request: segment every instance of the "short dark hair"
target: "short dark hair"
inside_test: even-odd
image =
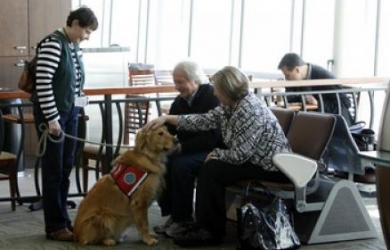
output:
[[[278,66],[278,69],[282,69],[280,68],[285,67],[290,71],[293,70],[295,67],[305,65],[306,63],[298,54],[294,53],[288,53],[284,55],[280,62]]]
[[[96,30],[98,26],[98,21],[94,13],[90,8],[86,7],[81,7],[77,9],[72,11],[71,11],[68,17],[66,22],[67,26],[71,27],[74,20],[78,20],[80,28],[85,28],[87,27],[93,29],[91,30]]]

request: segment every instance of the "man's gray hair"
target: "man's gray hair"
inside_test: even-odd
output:
[[[188,60],[186,60],[178,63],[174,68],[173,72],[177,72],[179,71],[184,73],[189,81],[193,81],[198,84],[200,84],[209,83],[209,79],[206,75],[202,69],[196,62]]]

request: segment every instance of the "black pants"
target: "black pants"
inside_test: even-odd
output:
[[[233,165],[225,162],[214,160],[210,160],[202,166],[199,172],[196,193],[196,221],[207,230],[213,234],[215,238],[223,238],[226,233],[226,222],[225,187],[243,180],[253,179],[285,182],[289,181],[283,173],[279,172],[264,171],[261,166],[256,166],[250,163],[246,163],[242,165]]]
[[[172,215],[173,222],[184,222],[193,220],[193,196],[196,178],[199,170],[206,158],[208,152],[200,152],[196,153],[191,153],[181,154],[173,157],[169,157],[166,167],[165,182],[166,185],[158,201],[161,211],[162,216]]]
[[[333,101],[328,101],[324,102],[324,109],[325,113],[329,113],[338,114],[342,115],[346,121],[348,125],[349,126],[353,124],[354,122],[352,115],[349,110],[349,107],[347,106],[342,102],[341,103],[341,112],[339,113],[337,102]]]
[[[46,150],[41,159],[42,181],[43,208],[45,224],[45,230],[47,234],[70,226],[72,224],[68,214],[67,205],[67,201],[70,183],[69,177],[74,164],[74,156],[76,145],[76,141],[65,137],[64,140],[58,143],[47,140]],[[73,136],[77,135],[79,107],[73,107],[67,112],[59,112],[60,118],[59,123],[64,133]],[[39,125],[47,123],[39,106],[34,105],[34,115],[36,128],[40,138],[42,134]]]

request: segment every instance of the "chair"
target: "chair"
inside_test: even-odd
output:
[[[316,210],[316,206],[311,207],[306,201],[306,195],[314,192],[318,187],[318,181],[319,175],[317,166],[317,162],[321,162],[325,151],[332,136],[335,124],[335,116],[328,114],[313,113],[303,112],[298,112],[295,117],[293,122],[288,132],[287,137],[290,143],[293,153],[281,154],[276,154],[273,158],[274,164],[291,180],[292,185],[281,184],[266,182],[264,184],[272,189],[277,190],[278,195],[284,198],[293,198],[297,211],[301,212],[312,209]],[[310,187],[306,185],[312,180]]]
[[[320,174],[318,168],[318,162],[322,160],[325,151],[332,137],[336,121],[335,115],[314,112],[297,112],[287,136],[291,145],[293,153],[282,153],[274,155],[273,162],[291,181],[291,183],[284,183],[261,181],[262,185],[266,186],[269,191],[285,200],[291,207],[294,228],[301,242],[305,244],[314,244],[328,242],[361,239],[374,238],[378,235],[355,184],[347,180],[334,181]],[[263,188],[256,188],[253,200],[257,197],[264,197],[265,193]],[[242,193],[242,187],[237,184],[240,188]]]
[[[154,70],[148,69],[133,69],[129,70],[129,86],[141,86],[152,85],[156,85],[155,77],[154,74]]]
[[[349,109],[350,112],[354,122],[358,121],[357,120],[357,115],[360,103],[361,92],[349,92],[351,93],[346,92],[345,95],[347,96],[351,103],[351,107]],[[343,86],[343,90],[344,89],[352,88],[353,87]]]
[[[155,70],[154,73],[156,85],[170,85],[174,84],[173,76],[172,74],[172,70]],[[171,100],[157,101],[156,104],[157,102],[158,115],[160,116],[164,114],[168,114],[169,112],[170,107],[176,95],[175,95],[171,93],[157,93],[158,98],[159,97],[169,97],[173,98]]]
[[[340,115],[336,115],[336,124],[333,136],[328,147],[324,160],[330,170],[334,170],[333,176],[337,178],[347,179],[360,184],[371,184],[369,185],[360,185],[361,191],[374,192],[376,180],[375,173],[375,166],[371,163],[362,161],[359,155],[360,151],[353,138],[349,130],[349,128],[344,118]]]
[[[10,194],[10,198],[0,198],[0,201],[11,201],[11,207],[14,212],[16,208],[16,202],[17,196],[16,198],[17,172],[17,163],[16,165],[17,160],[16,155],[8,152],[2,151],[4,136],[4,124],[3,115],[0,109],[0,181],[9,181]]]
[[[20,126],[20,144],[18,148],[19,148],[16,154],[16,163],[17,169],[22,166],[23,170],[24,169],[25,159],[25,155],[24,144],[26,136],[26,125],[33,125],[34,123],[34,118],[32,112],[33,111],[29,111],[25,113],[24,114],[25,109],[21,107],[17,107],[18,113],[15,113],[3,114],[3,121],[10,124],[14,125],[16,124]],[[22,202],[18,184],[18,180],[16,178],[16,193],[18,200],[19,204],[23,203]]]
[[[300,212],[308,210],[314,210],[318,209],[317,204],[312,207],[306,202],[306,196],[314,191],[318,188],[319,176],[317,169],[317,162],[321,161],[323,155],[332,135],[335,123],[335,119],[333,115],[328,114],[301,112],[297,112],[287,134],[287,139],[289,140],[293,153],[276,154],[273,158],[274,163],[291,181],[291,183],[285,183],[251,180],[241,182],[229,189],[235,192],[239,191],[249,182],[255,183],[260,181],[262,186],[266,186],[271,192],[280,197],[293,200],[296,210]],[[280,118],[283,111],[278,109],[271,109],[278,114]],[[258,191],[261,196],[264,193],[262,188],[252,188]],[[310,186],[306,185],[310,182]]]
[[[287,134],[293,121],[295,114],[296,113],[292,110],[283,108],[274,107],[271,107],[270,109],[276,117],[283,130],[285,134],[286,136]]]
[[[155,81],[157,85],[161,85],[172,84],[174,83],[173,80],[172,70],[155,70],[154,73]]]
[[[125,111],[124,136],[124,144],[129,144],[129,138],[130,134],[135,135],[138,129],[140,129],[148,120],[149,116],[151,112],[151,103],[147,100],[143,100],[139,101],[133,101],[125,102],[124,113]],[[129,86],[150,85],[156,85],[155,71],[150,69],[130,69],[129,72]],[[130,99],[133,98],[138,99],[147,96],[157,96],[154,94],[148,94],[146,95],[126,95],[126,99]]]
[[[314,112],[298,112],[288,133],[288,138],[294,153],[275,154],[273,161],[278,168],[291,180],[293,189],[291,191],[283,185],[278,186],[273,183],[262,183],[277,191],[274,193],[283,198],[292,200],[293,206],[293,218],[295,225],[295,229],[302,243],[311,244],[347,240],[374,238],[378,236],[374,226],[357,189],[353,182],[345,180],[337,181],[331,180],[319,174],[317,161],[321,161],[331,140],[336,123],[336,116],[329,114],[322,114]]]
[[[146,100],[147,101],[139,101],[135,102],[133,101],[129,102],[125,102],[125,106],[124,113],[125,111],[124,126],[124,144],[127,145],[131,142],[129,140],[131,134],[135,136],[135,135],[140,128],[147,123],[149,116],[149,110],[150,102]],[[129,96],[129,95],[125,97],[128,98],[134,98],[134,96]]]
[[[108,167],[106,163],[106,156],[105,147],[101,145],[89,144],[82,143],[82,150],[79,164],[82,171],[82,191],[85,195],[88,192],[89,170],[94,170],[95,174],[96,180],[99,178],[101,173],[108,173]],[[104,109],[103,104],[99,104],[100,111],[102,116],[102,123],[101,125],[103,130],[101,139],[99,144],[104,144],[106,140],[104,136],[106,128],[103,121],[104,119]],[[87,127],[86,123],[87,121],[86,119],[82,119],[82,124],[85,130],[83,135],[86,135],[86,131]],[[90,165],[90,160],[95,161],[95,165]]]
[[[122,125],[120,127],[120,133],[118,134],[117,145],[121,145],[120,147],[116,146],[115,148],[114,157],[129,149],[129,145],[132,146],[132,141],[129,135],[135,135],[140,128],[148,121],[149,113],[149,100],[135,100],[131,101],[125,101],[124,106],[124,120],[122,118],[120,105],[116,106],[120,115],[119,120]],[[95,170],[96,179],[98,179],[101,173],[105,174],[110,171],[109,166],[106,161],[106,152],[103,146],[89,144],[89,145],[84,146],[81,159],[83,178],[83,192],[87,193],[88,190],[89,170]],[[125,99],[138,98],[141,96],[131,96],[127,95]],[[95,166],[90,166],[89,160],[95,161]],[[105,138],[101,138],[101,143],[105,143]],[[123,146],[122,143],[122,137],[123,139]]]

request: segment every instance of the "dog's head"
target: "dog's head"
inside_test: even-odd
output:
[[[154,129],[150,129],[148,130],[142,129],[137,133],[135,141],[135,146],[134,150],[139,152],[143,152],[147,151],[155,153],[161,153],[168,150],[172,149],[175,145],[176,140],[174,136],[170,134],[165,126]]]

